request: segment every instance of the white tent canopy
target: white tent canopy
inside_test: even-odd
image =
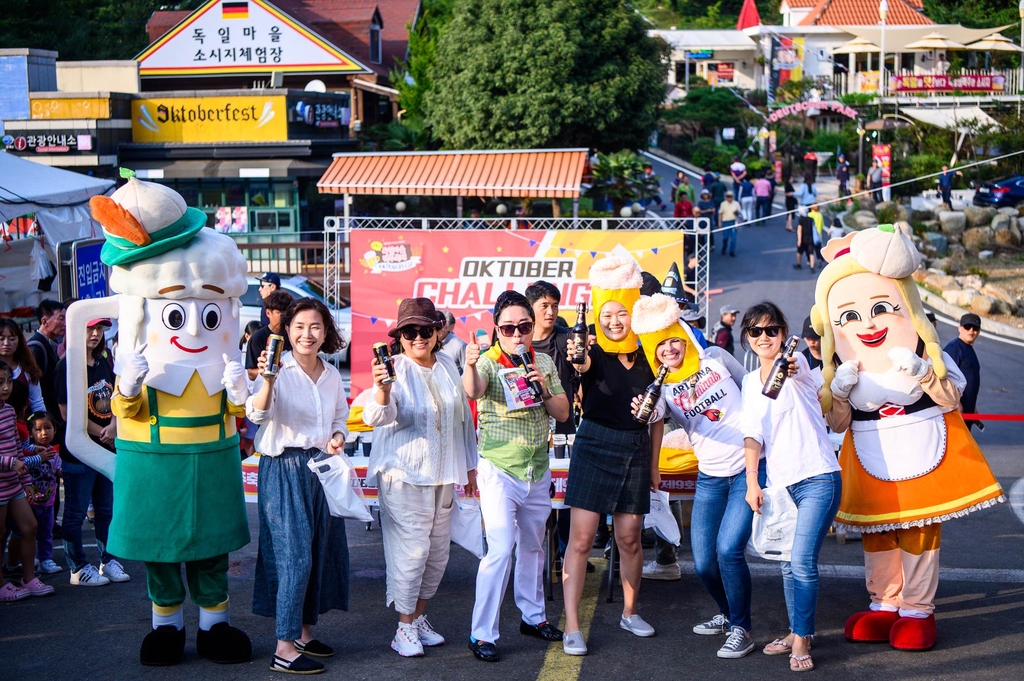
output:
[[[989,125],[998,126],[996,121],[978,106],[963,106],[961,107],[935,108],[901,108],[900,112],[921,122],[938,127],[963,133],[971,132],[972,128]]]
[[[63,208],[86,204],[93,195],[109,193],[114,188],[115,182],[90,177],[79,173],[43,165],[23,159],[6,152],[0,152],[0,220],[4,221],[53,208]]]

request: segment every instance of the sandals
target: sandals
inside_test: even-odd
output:
[[[792,648],[791,644],[782,639],[776,639],[765,646],[763,650],[763,653],[770,656],[785,655],[791,654]]]
[[[814,663],[810,654],[799,656],[791,655],[790,656],[790,670],[796,672],[804,672],[814,670]],[[800,663],[809,662],[809,666],[800,666]]]
[[[26,598],[32,595],[29,590],[19,587],[12,583],[8,582],[3,584],[0,588],[0,602],[12,602]]]

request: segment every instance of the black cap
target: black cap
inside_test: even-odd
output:
[[[967,313],[962,316],[959,322],[960,326],[965,326],[969,324],[976,325],[980,330],[981,326],[981,321],[980,317],[976,314],[972,313]]]
[[[645,271],[641,273],[642,283],[640,291],[642,296],[650,296],[660,291],[661,287],[655,275]]]
[[[273,284],[279,287],[281,286],[281,280],[279,275],[271,272],[267,272],[258,280],[260,281]]]
[[[820,336],[813,328],[809,315],[804,321],[801,337],[805,339],[820,340]]]

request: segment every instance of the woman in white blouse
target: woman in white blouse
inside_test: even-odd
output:
[[[840,504],[842,488],[840,468],[828,437],[817,394],[819,385],[804,356],[798,352],[790,359],[789,374],[776,400],[771,400],[761,393],[788,333],[788,324],[781,310],[773,303],[765,301],[754,305],[745,312],[741,327],[741,344],[751,347],[760,360],[760,370],[748,373],[743,379],[742,392],[743,428],[747,485],[746,500],[755,513],[760,513],[763,500],[762,488],[758,482],[758,462],[763,450],[766,461],[768,482],[773,487],[786,487],[798,509],[791,561],[781,563],[784,592],[791,632],[784,638],[775,640],[763,649],[767,655],[789,655],[792,671],[807,671],[815,668],[810,653],[811,640],[815,632],[815,614],[818,591],[818,554]]]
[[[373,360],[374,394],[364,407],[363,421],[376,429],[368,473],[377,475],[387,575],[386,605],[394,604],[400,620],[391,647],[403,657],[423,656],[425,646],[442,645],[446,640],[432,628],[424,613],[427,602],[435,595],[449,559],[450,526],[455,484],[465,485],[467,495],[474,495],[477,452],[473,421],[454,359],[440,352],[441,344],[437,333],[443,324],[429,298],[401,300],[396,326],[390,330],[392,363],[397,379],[392,383],[382,383],[388,376],[387,366]]]
[[[259,544],[253,602],[253,613],[276,618],[276,649],[271,670],[307,674],[322,673],[324,665],[309,657],[331,657],[334,649],[314,639],[311,630],[319,615],[333,609],[348,610],[348,552],[344,521],[330,516],[320,483],[306,462],[325,451],[333,456],[341,452],[347,435],[346,423],[349,410],[341,376],[335,368],[318,357],[320,350],[330,355],[344,346],[325,304],[310,298],[297,299],[285,313],[286,347],[277,376],[263,376],[267,364],[266,351],[259,357],[255,394],[246,401],[247,417],[260,427],[254,443],[261,454],[258,483]]]

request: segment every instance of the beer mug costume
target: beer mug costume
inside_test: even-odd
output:
[[[1004,501],[1003,492],[956,408],[966,381],[949,356],[942,352],[934,327],[927,320],[912,276],[920,257],[908,235],[893,225],[883,225],[830,241],[822,254],[828,263],[817,280],[812,324],[821,337],[822,358],[839,358],[822,366],[824,383],[819,397],[829,425],[838,432],[847,431],[840,455],[844,490],[836,523],[862,531],[870,609],[853,615],[845,623],[845,637],[852,641],[885,642],[904,650],[928,650],[936,641],[934,601],[938,584],[941,523]]]
[[[153,628],[142,643],[140,661],[145,665],[171,665],[181,661],[185,638],[181,608],[185,595],[180,566],[184,562],[191,599],[199,606],[198,654],[217,663],[248,662],[252,647],[246,634],[228,624],[228,554],[249,543],[235,416],[243,416],[248,390],[237,354],[239,297],[247,290],[246,262],[231,239],[204,227],[207,216],[168,187],[131,179],[110,197],[94,197],[89,203],[107,238],[100,258],[111,267],[110,286],[117,295],[105,299],[76,301],[67,314],[70,337],[80,337],[82,322],[97,315],[119,318],[119,347],[115,369],[118,379],[111,407],[117,419],[116,457],[92,444],[84,431],[84,361],[69,352],[69,382],[79,381],[83,389],[68,391],[79,403],[69,402],[69,445],[81,459],[113,480],[115,513],[108,544],[119,556],[145,562]]]

